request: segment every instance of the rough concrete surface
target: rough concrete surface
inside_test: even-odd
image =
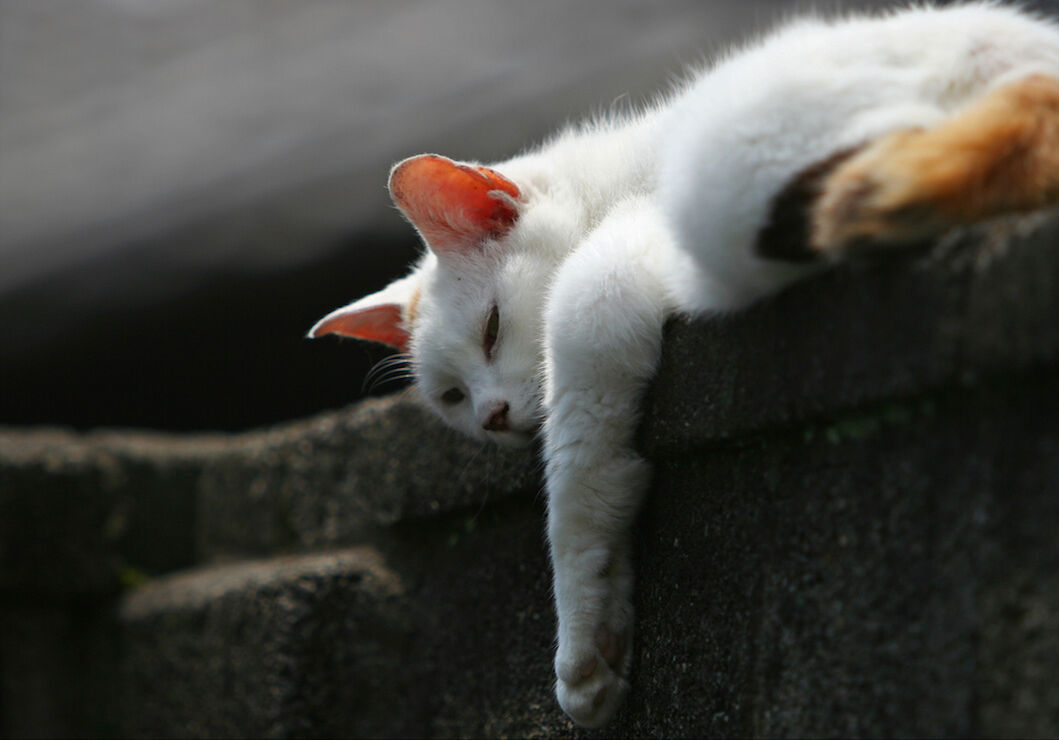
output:
[[[1048,736],[1059,730],[1059,684],[1054,680],[1059,634],[1059,547],[1059,473],[1054,454],[1059,444],[1054,376],[1049,372],[965,391],[919,397],[818,426],[808,425],[664,459],[640,528],[639,653],[637,688],[626,714],[629,734],[757,736]]]
[[[453,509],[484,504],[487,497],[541,490],[531,450],[501,450],[464,439],[428,414],[410,392],[276,428],[243,434],[167,435],[105,431],[79,435],[56,429],[27,431],[0,428],[0,588],[67,595],[119,589],[125,581],[215,558],[251,556],[354,544],[370,529]]]
[[[123,602],[121,614],[127,651],[125,662],[125,733],[137,736],[213,736],[250,737],[415,735],[426,707],[409,696],[413,688],[406,666],[413,662],[415,641],[402,583],[369,547],[334,553],[210,568],[162,579],[137,591]]]
[[[990,373],[1031,367],[1054,360],[1059,352],[1059,336],[1053,318],[1059,314],[1058,278],[1059,211],[1048,216],[1000,221],[951,234],[937,244],[896,256],[884,253],[864,255],[765,300],[746,311],[695,322],[670,321],[661,367],[650,392],[641,438],[648,451],[683,448],[922,391],[946,383],[969,381]]]
[[[203,463],[219,440],[208,437],[182,438],[146,433],[96,433],[80,436],[60,429],[21,430],[0,427],[0,589],[66,596],[97,593],[120,588],[122,571],[128,566],[155,573],[193,564],[193,537],[195,513],[194,487]]]
[[[641,445],[657,464],[656,482],[637,527],[637,631],[632,696],[614,723],[596,734],[575,730],[559,711],[551,695],[552,613],[538,469],[531,455],[482,449],[447,432],[409,397],[375,401],[309,420],[249,434],[151,438],[127,431],[87,435],[9,430],[0,435],[0,499],[3,503],[2,728],[6,735],[115,733],[128,736],[337,735],[464,736],[711,736],[782,735],[1053,736],[1059,732],[1059,403],[1056,368],[1059,241],[1055,216],[1034,237],[1006,237],[1001,252],[985,248],[992,231],[975,232],[951,255],[912,253],[819,276],[742,316],[670,326],[662,370],[648,398]],[[180,554],[138,565],[129,544],[165,531]]]
[[[238,436],[203,469],[197,498],[201,520],[197,532],[198,551],[202,557],[255,555],[354,544],[373,528],[430,516],[453,509],[484,504],[488,497],[506,497],[516,492],[535,493],[541,489],[531,450],[505,450],[465,439],[430,416],[409,392],[401,397],[365,402],[343,413],[330,414],[263,433]]]

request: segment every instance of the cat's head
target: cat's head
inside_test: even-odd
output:
[[[555,264],[554,235],[549,235],[548,219],[534,218],[529,182],[521,187],[494,169],[456,162],[436,155],[422,155],[399,162],[390,173],[389,188],[393,201],[417,230],[428,249],[411,274],[322,318],[310,331],[309,337],[336,334],[384,343],[409,353],[414,376],[422,396],[451,425],[473,436],[509,445],[528,444],[539,427],[541,410],[542,314],[549,276]]]

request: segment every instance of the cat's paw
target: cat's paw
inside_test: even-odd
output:
[[[631,663],[631,628],[614,629],[600,624],[591,639],[577,644],[561,644],[555,662],[557,680],[556,689],[557,698],[564,712],[579,725],[589,728],[599,727],[613,716],[624,701],[629,689],[628,676]]]
[[[1059,203],[1059,182],[1056,152],[1059,146],[1059,80],[1051,76],[1037,74],[997,88],[960,113],[931,128],[895,131],[870,143],[828,174],[813,210],[810,243],[819,253],[837,253],[866,244],[911,242],[935,236],[950,228],[998,216],[1037,210]]]
[[[864,246],[911,242],[931,235],[944,228],[946,221],[943,198],[944,179],[952,176],[932,155],[917,145],[918,130],[896,132],[879,140],[847,160],[825,179],[822,191],[813,209],[810,239],[812,249],[823,256],[836,256]]]

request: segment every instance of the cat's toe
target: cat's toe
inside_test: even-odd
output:
[[[920,152],[912,145],[921,132],[915,129],[893,133],[872,144],[838,167],[826,178],[811,215],[810,245],[819,255],[835,256],[867,246],[912,242],[934,234],[949,222],[942,212],[939,183],[942,179],[931,160],[915,156]]]
[[[626,679],[618,675],[606,661],[592,660],[592,670],[586,675],[581,675],[578,671],[577,680],[572,682],[564,680],[560,677],[557,681],[556,692],[559,703],[564,712],[576,723],[587,728],[594,728],[605,724],[617,711],[624,701],[629,689],[629,685]]]
[[[595,637],[595,644],[601,655],[608,665],[609,665],[620,674],[626,673],[625,656],[626,636],[624,632],[614,632],[602,623],[597,629]]]
[[[598,727],[610,719],[622,704],[629,690],[628,677],[630,658],[628,630],[615,630],[601,624],[596,630],[592,644],[593,650],[589,657],[566,655],[561,649],[556,659],[557,695],[561,708],[577,723],[585,727]]]
[[[864,244],[889,241],[894,235],[891,211],[882,192],[884,186],[874,178],[870,171],[845,172],[841,179],[830,184],[821,197],[815,210],[812,228],[811,245],[816,252],[825,256],[838,256]]]

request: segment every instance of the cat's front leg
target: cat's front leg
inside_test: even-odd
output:
[[[550,542],[558,623],[558,643],[555,664],[558,699],[564,711],[580,725],[598,727],[613,715],[628,692],[633,630],[631,528],[651,474],[650,465],[634,451],[633,441],[644,387],[657,368],[663,323],[674,305],[666,278],[683,257],[672,248],[668,233],[655,211],[643,202],[609,218],[562,266],[549,299],[546,334],[547,374],[545,444]]]
[[[592,728],[606,722],[622,703],[629,687],[633,623],[632,595],[633,577],[629,530],[651,473],[644,460],[619,450],[609,456],[602,448],[595,450],[572,450],[552,455],[547,468],[549,479],[549,539],[551,546],[558,627],[555,663],[557,697],[564,711],[579,724]],[[584,453],[583,460],[571,459]]]

